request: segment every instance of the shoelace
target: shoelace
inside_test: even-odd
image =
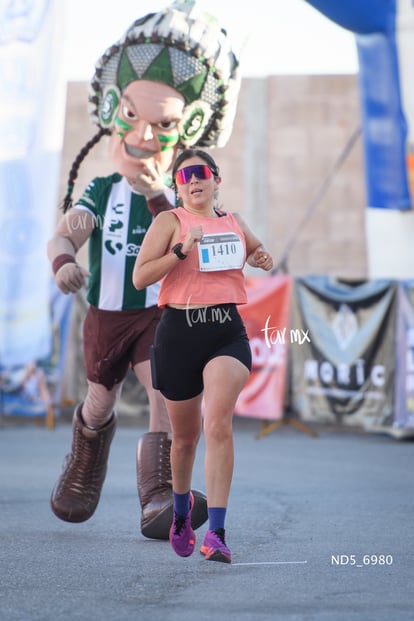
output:
[[[158,481],[160,488],[164,488],[166,484],[172,487],[172,481],[171,464],[170,457],[171,441],[162,439],[160,445],[159,449],[158,470]]]
[[[67,471],[66,480],[66,484],[73,492],[85,495],[85,489],[86,481],[89,489],[99,486],[102,475],[102,471],[105,467],[105,462],[99,463],[101,447],[99,444],[97,448],[85,442],[80,450],[77,446],[75,452],[77,456],[76,460],[71,455],[67,456],[71,462],[71,468]],[[95,468],[90,468],[92,463]]]
[[[181,532],[185,525],[186,520],[186,516],[180,516],[176,514],[175,515],[174,526],[174,530],[175,530],[174,534],[179,536]]]
[[[225,546],[225,530],[222,528],[218,528],[213,531],[221,541]]]

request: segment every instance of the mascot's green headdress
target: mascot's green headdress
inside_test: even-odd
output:
[[[182,94],[186,103],[183,119],[180,126],[180,146],[220,147],[225,145],[231,133],[240,85],[239,63],[230,45],[226,32],[219,25],[216,19],[198,10],[195,0],[175,2],[160,12],[149,14],[135,21],[120,40],[109,48],[97,62],[94,76],[90,84],[89,109],[91,120],[103,129],[112,129],[119,105],[121,94],[127,85],[136,80],[149,80],[167,84]]]

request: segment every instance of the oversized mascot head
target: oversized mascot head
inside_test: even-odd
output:
[[[90,149],[105,134],[111,134],[110,152],[119,172],[128,177],[141,160],[153,158],[165,172],[170,169],[178,148],[197,147],[223,147],[231,134],[240,86],[239,62],[231,46],[226,32],[212,16],[200,10],[196,0],[175,2],[158,12],[148,14],[136,20],[119,40],[108,48],[96,64],[95,72],[90,84],[89,101],[90,118],[99,128],[99,132],[85,146],[75,161],[68,181],[68,193],[64,200],[64,211],[70,206],[74,182],[80,163]]]

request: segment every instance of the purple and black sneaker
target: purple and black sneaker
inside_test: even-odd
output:
[[[218,528],[214,530],[207,530],[203,544],[200,549],[201,554],[208,560],[217,561],[227,563],[231,563],[231,553],[225,542],[225,530],[222,528]]]
[[[192,492],[190,495],[190,508],[186,516],[178,516],[174,510],[173,521],[169,535],[170,543],[176,554],[182,557],[188,557],[194,552],[196,541],[196,536],[191,524],[191,514],[194,503],[194,498]]]

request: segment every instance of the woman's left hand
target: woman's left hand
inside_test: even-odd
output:
[[[253,257],[258,268],[268,271],[273,268],[273,260],[269,253],[262,248],[258,248],[254,253]]]

